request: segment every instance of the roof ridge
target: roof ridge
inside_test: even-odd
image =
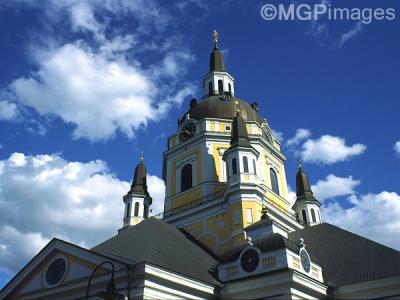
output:
[[[348,230],[338,226],[331,224],[327,222],[324,222],[320,224],[319,225],[327,225],[331,227],[334,227],[352,236],[354,236],[362,239],[371,243],[373,243],[382,247],[389,248],[387,249],[392,250],[396,252],[400,255],[400,250],[398,250],[384,244],[380,243],[368,238],[358,234],[352,232]],[[319,226],[318,225],[314,225],[317,226]]]

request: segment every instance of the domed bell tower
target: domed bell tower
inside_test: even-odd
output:
[[[128,192],[123,198],[125,205],[125,211],[123,221],[123,229],[128,227],[133,226],[139,223],[148,217],[149,212],[149,208],[152,203],[152,199],[149,194],[147,188],[147,173],[143,158],[141,157],[135,169],[134,175],[130,190]]]
[[[223,55],[218,48],[218,33],[214,31],[214,46],[210,56],[209,72],[205,75],[203,83],[204,97],[190,100],[190,107],[178,121],[177,131],[168,138],[168,147],[163,155],[163,178],[166,184],[166,191],[163,217],[165,221],[185,230],[216,254],[220,254],[234,245],[243,241],[245,237],[243,229],[258,221],[263,206],[268,206],[268,215],[283,224],[289,220],[289,228],[299,226],[291,212],[286,196],[287,188],[284,164],[286,158],[280,151],[280,143],[274,136],[267,122],[261,118],[257,103],[250,104],[235,95],[233,77],[227,72]]]

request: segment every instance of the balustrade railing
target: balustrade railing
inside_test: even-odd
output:
[[[153,216],[154,217],[158,219],[163,219],[167,217],[169,217],[181,212],[207,203],[222,197],[225,193],[225,189],[222,189],[210,194],[201,197],[195,200],[188,203],[164,212],[158,214]]]

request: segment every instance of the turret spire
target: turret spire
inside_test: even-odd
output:
[[[217,31],[215,30],[213,31],[214,43],[214,48],[211,54],[210,61],[210,72],[215,72],[213,71],[222,72],[226,72],[226,68],[225,67],[223,54],[219,51],[218,46],[218,39],[219,35]]]
[[[214,46],[210,56],[209,73],[205,76],[203,84],[205,94],[210,96],[215,95],[221,95],[225,93],[234,96],[234,78],[227,72],[224,61],[224,57],[218,47],[219,39],[219,33],[214,29],[213,36]]]
[[[313,193],[310,186],[308,178],[306,174],[303,170],[301,162],[300,162],[298,166],[298,171],[296,177],[296,191],[297,199],[296,201],[306,200],[311,201],[315,201],[319,203],[319,202],[313,195]]]
[[[129,227],[137,224],[148,217],[149,207],[152,203],[152,199],[148,193],[147,184],[147,172],[145,167],[144,162],[143,154],[140,155],[139,161],[135,169],[131,187],[127,194],[123,198],[125,205],[125,212],[123,220],[123,228]]]
[[[246,147],[250,147],[249,137],[248,134],[245,121],[244,120],[240,115],[239,111],[237,111],[236,115],[233,120],[232,126],[231,141],[230,140],[231,147],[238,146]]]
[[[144,158],[142,154],[139,159],[139,163],[137,165],[135,169],[134,175],[129,193],[141,194],[144,195],[149,196],[149,194],[147,188],[147,173],[146,168],[144,164]]]
[[[321,223],[320,210],[319,211],[320,203],[314,196],[306,173],[303,170],[301,162],[299,162],[298,167],[298,171],[296,177],[296,193],[297,197],[293,207],[298,217],[299,222],[309,225],[315,225]]]

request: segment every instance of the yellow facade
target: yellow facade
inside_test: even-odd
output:
[[[224,170],[221,169],[223,165],[221,162],[223,152],[230,147],[229,143],[216,142],[212,140],[205,150],[201,151],[201,147],[197,146],[192,150],[188,144],[188,149],[181,155],[172,159],[171,164],[171,171],[170,193],[169,198],[171,202],[170,209],[184,210],[189,208],[190,205],[196,206],[195,202],[205,196],[200,185],[206,181],[201,170],[207,170],[211,165],[208,157],[202,157],[202,155],[211,155],[215,167],[215,171],[212,178],[215,183],[223,183],[227,180],[223,177]],[[200,221],[196,217],[196,222],[182,227],[188,232],[212,251],[219,255],[223,254],[225,250],[229,249],[236,244],[242,243],[245,239],[245,235],[243,229],[260,220],[262,207],[262,204],[254,198],[254,201],[238,201],[233,203],[229,203],[225,208],[217,213],[206,216]],[[262,180],[268,188],[264,198],[280,210],[287,213],[289,208],[285,200],[287,195],[286,180],[284,166],[282,160],[266,149],[262,149],[258,162],[262,165],[264,177]],[[196,176],[196,181],[193,188],[187,191],[180,193],[177,189],[177,164],[194,155],[196,156],[195,168]],[[224,122],[217,120],[209,120],[207,124],[208,131],[214,133],[220,133],[225,135],[232,130],[226,126],[231,126],[232,122]],[[280,186],[280,195],[276,195],[271,188],[270,169],[272,166],[276,169]],[[245,124],[250,135],[262,136],[262,131],[260,127],[255,124]],[[247,174],[243,176],[244,180],[250,181],[252,177]],[[279,150],[279,143],[273,143],[274,148]],[[221,189],[221,185],[216,185],[214,191]],[[251,210],[251,220],[248,219],[248,215]]]

